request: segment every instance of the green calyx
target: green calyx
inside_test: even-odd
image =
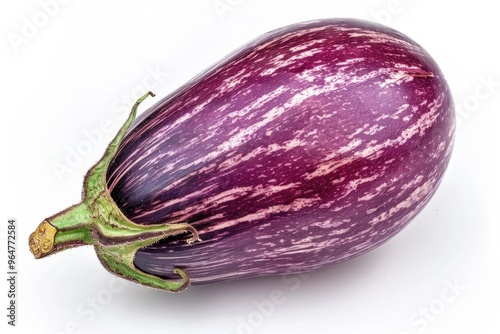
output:
[[[180,280],[168,280],[143,272],[134,266],[133,262],[135,254],[139,249],[149,246],[169,236],[185,233],[191,233],[192,237],[187,242],[192,243],[199,240],[197,231],[189,224],[138,225],[127,219],[110,196],[106,182],[106,171],[119,146],[136,115],[139,104],[150,95],[155,96],[149,91],[135,103],[127,120],[109,146],[100,161],[95,164],[88,172],[84,181],[83,198],[81,202],[55,215],[44,220],[30,236],[29,240],[30,250],[36,258],[41,258],[66,249],[84,245],[93,245],[101,262],[108,270],[117,275],[144,285],[173,292],[182,290],[189,285],[189,276],[182,268],[176,268],[173,272],[179,275]]]

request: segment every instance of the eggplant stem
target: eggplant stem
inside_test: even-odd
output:
[[[71,248],[83,245],[90,245],[93,243],[92,238],[92,213],[86,203],[82,202],[66,209],[51,217],[45,219],[29,237],[30,250],[36,258],[41,258],[65,249]]]
[[[141,102],[149,96],[156,96],[150,91],[136,101],[127,119],[107,148],[102,158],[90,169],[85,177],[81,203],[75,205],[55,215],[44,220],[30,236],[29,241],[30,249],[37,259],[67,249],[83,245],[94,245],[98,257],[105,267],[113,273],[124,278],[152,287],[172,291],[179,291],[187,287],[190,282],[189,276],[183,268],[175,268],[174,273],[180,276],[181,280],[169,280],[146,273],[136,268],[133,262],[136,252],[140,249],[151,245],[170,236],[188,232],[192,235],[186,242],[191,243],[201,240],[196,229],[187,223],[148,225],[135,224],[126,217],[114,201],[109,192],[106,181],[106,173],[111,161],[118,151],[119,147],[137,114],[137,110]]]

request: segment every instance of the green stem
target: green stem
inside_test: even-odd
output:
[[[67,249],[83,245],[89,245],[93,244],[92,236],[93,220],[91,211],[85,202],[82,202],[44,220],[30,236],[30,248],[36,259]]]
[[[46,219],[55,227],[60,231],[69,229],[82,228],[91,228],[93,224],[92,218],[92,214],[87,203],[81,201],[81,203],[74,205],[63,211],[53,216]]]
[[[71,245],[77,246],[84,245],[93,245],[93,238],[92,231],[85,228],[80,229],[75,229],[66,231],[62,230],[59,230],[55,237],[54,247],[59,251],[71,247]]]

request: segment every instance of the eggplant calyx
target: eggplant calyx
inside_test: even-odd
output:
[[[192,227],[188,224],[163,225],[164,231],[162,232],[152,233],[147,239],[133,238],[128,242],[112,244],[96,243],[94,246],[99,259],[105,268],[116,275],[135,282],[154,288],[175,292],[181,291],[189,286],[190,282],[188,274],[181,268],[175,268],[174,273],[179,275],[182,280],[173,280],[155,276],[139,270],[134,264],[134,257],[137,250],[150,245],[167,237],[167,236],[192,230]],[[170,227],[170,230],[165,230]]]
[[[151,245],[170,236],[187,232],[191,234],[190,243],[200,240],[196,229],[187,223],[148,225],[135,224],[126,217],[114,201],[109,192],[106,181],[106,171],[126,133],[130,127],[137,113],[137,109],[141,102],[149,96],[154,96],[153,92],[148,92],[136,101],[126,121],[107,148],[102,158],[90,169],[85,177],[81,202],[55,215],[44,220],[30,236],[29,241],[30,250],[37,259],[44,257],[59,251],[83,245],[93,245],[100,260],[107,269],[118,276],[149,286],[175,292],[186,288],[190,282],[188,274],[181,268],[175,268],[174,273],[180,276],[181,280],[169,280],[140,271],[133,263],[134,257],[137,250]]]

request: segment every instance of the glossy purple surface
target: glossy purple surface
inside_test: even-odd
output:
[[[268,33],[237,51],[149,109],[138,118],[124,140],[107,173],[108,186],[113,198],[128,218],[139,224],[150,224],[188,222],[198,230],[202,241],[191,245],[185,242],[186,236],[170,238],[136,253],[135,266],[146,272],[163,277],[175,277],[172,273],[174,267],[185,268],[194,284],[228,279],[305,271],[323,267],[361,254],[381,244],[397,233],[420,211],[436,190],[449,161],[454,135],[454,109],[450,91],[438,66],[420,46],[402,34],[388,28],[365,21],[333,19],[296,24]]]

